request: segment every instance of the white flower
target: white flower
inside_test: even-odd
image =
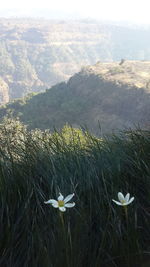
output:
[[[111,200],[117,204],[117,205],[124,206],[128,205],[133,202],[134,198],[133,196],[129,201],[130,195],[128,192],[124,198],[124,195],[120,192],[119,191],[118,196],[119,201],[113,200],[113,199]]]
[[[69,201],[73,198],[74,194],[75,193],[68,195],[65,199],[64,196],[60,193],[59,192],[59,196],[57,200],[51,199],[43,203],[48,204],[53,204],[51,205],[55,208],[60,208],[58,209],[62,212],[65,212],[66,210],[66,208],[71,208],[75,206],[75,205],[74,201],[73,203],[66,203]]]

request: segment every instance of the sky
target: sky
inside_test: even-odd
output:
[[[40,1],[36,0],[27,0],[23,1],[17,0],[6,0],[1,2],[0,15],[1,16],[6,14],[7,17],[8,12],[4,13],[6,9],[9,9],[9,15],[12,16],[32,15],[37,16],[41,15],[41,17],[47,16],[52,12],[54,17],[59,18],[57,19],[67,16],[71,19],[71,16],[75,15],[80,18],[92,18],[101,20],[122,21],[129,21],[135,23],[150,24],[150,0],[89,0],[44,0]],[[16,11],[13,10],[16,9]]]

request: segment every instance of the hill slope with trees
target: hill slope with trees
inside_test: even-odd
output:
[[[75,127],[86,126],[95,134],[99,133],[98,124],[100,124],[102,128],[102,132],[107,133],[113,130],[129,127],[133,128],[139,125],[146,128],[150,126],[150,110],[149,106],[150,102],[150,89],[149,85],[150,79],[150,62],[130,61],[125,61],[123,64],[118,62],[112,63],[98,63],[92,66],[83,68],[80,72],[71,77],[67,83],[65,81],[54,86],[45,92],[29,96],[23,99],[16,100],[0,108],[0,118],[2,119],[10,110],[14,116],[18,116],[23,123],[27,124],[30,129],[38,128],[43,129],[52,129],[55,127],[60,129],[67,123]]]

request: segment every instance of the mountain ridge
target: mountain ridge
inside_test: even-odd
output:
[[[49,129],[53,130],[54,127],[60,129],[67,123],[75,127],[86,126],[97,135],[98,131],[98,124],[100,124],[104,133],[107,133],[113,130],[131,127],[135,128],[135,125],[141,124],[139,125],[146,128],[149,124],[150,112],[149,106],[150,100],[150,89],[148,84],[149,78],[148,74],[149,72],[150,62],[137,62],[126,61],[120,66],[119,62],[111,63],[98,63],[92,66],[82,68],[82,70],[71,77],[68,82],[64,82],[60,83],[43,93],[40,93],[23,99],[17,100],[0,108],[0,118],[2,119],[4,115],[6,115],[9,110],[13,110],[14,116],[19,116],[20,120],[27,124],[30,129],[38,128],[43,129]],[[142,66],[145,65],[145,70]],[[132,67],[134,64],[134,71]]]

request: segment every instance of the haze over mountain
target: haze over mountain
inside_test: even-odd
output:
[[[19,19],[0,19],[0,103],[6,103],[12,99],[24,96],[31,92],[37,92],[42,91],[61,81],[68,80],[72,75],[80,70],[82,66],[94,64],[98,61],[104,61],[102,62],[121,60],[121,58],[132,60],[150,60],[150,50],[149,46],[150,40],[150,28],[136,27],[132,25],[124,26],[120,26],[116,24],[104,24],[98,21],[92,20],[65,21],[61,20]]]
[[[17,17],[25,16],[26,17],[39,17],[51,19],[55,18],[56,19],[82,19],[89,18],[98,20],[109,21],[118,21],[119,23],[123,21],[125,22],[129,21],[133,23],[146,24],[150,24],[149,10],[150,6],[148,0],[131,0],[133,1],[128,0],[124,1],[116,0],[107,0],[103,1],[95,0],[91,1],[83,0],[82,1],[78,0],[74,1],[70,0],[62,0],[64,1],[58,0],[53,1],[45,0],[41,1],[31,0],[22,1],[16,0],[12,1],[10,0],[6,0],[1,2],[1,16],[5,17],[7,16],[12,17],[16,16]]]
[[[73,19],[83,19],[79,12],[75,11],[70,12],[66,10],[65,12],[65,9],[62,13],[62,10],[58,8],[36,8],[37,9],[31,8],[29,6],[29,8],[22,9],[24,8],[9,8],[1,9],[0,12],[0,17],[3,18],[11,18],[9,19],[16,18],[23,18],[44,19],[48,19],[52,20],[53,19],[57,20],[66,19],[64,20]]]
[[[26,124],[27,124],[30,129],[38,128],[43,129],[49,129],[53,130],[53,126],[60,130],[67,122],[73,126],[78,127],[86,125],[90,130],[96,134],[99,132],[98,123],[100,123],[103,132],[106,133],[126,127],[130,127],[133,128],[139,124],[143,128],[147,129],[150,125],[150,61],[143,62],[139,61],[123,61],[119,62],[103,63],[100,62],[92,66],[84,68],[78,73],[71,77],[67,83],[63,82],[53,87],[45,92],[22,99],[13,102],[0,109],[0,114],[1,120],[11,109],[14,116],[19,116],[20,120]]]

